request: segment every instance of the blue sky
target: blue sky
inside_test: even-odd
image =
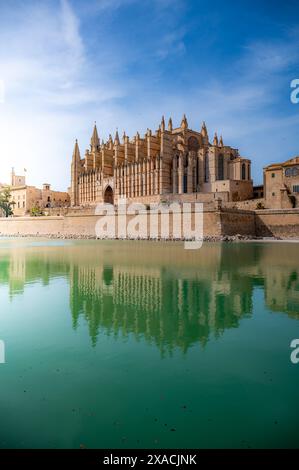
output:
[[[224,143],[239,148],[241,155],[252,159],[252,172],[255,183],[262,183],[262,168],[268,163],[287,159],[299,153],[299,104],[295,105],[290,102],[290,81],[299,77],[299,6],[297,1],[214,0],[210,2],[199,0],[58,0],[40,1],[0,0],[0,79],[4,85],[4,94],[0,103],[0,182],[7,182],[12,165],[20,174],[26,167],[28,183],[38,185],[49,181],[56,189],[64,189],[69,185],[71,156],[75,138],[79,140],[81,154],[88,147],[94,121],[96,120],[101,138],[107,138],[118,127],[120,134],[125,130],[131,137],[138,130],[142,133],[149,127],[156,130],[163,113],[166,119],[171,115],[175,126],[180,122],[182,114],[186,113],[191,129],[200,129],[202,121],[206,121],[211,138],[215,131],[223,135]]]

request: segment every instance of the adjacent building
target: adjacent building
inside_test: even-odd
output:
[[[71,169],[71,206],[87,206],[102,202],[117,203],[120,198],[125,198],[129,201],[136,201],[145,203],[170,201],[191,201],[210,202],[217,198],[223,201],[240,201],[254,197],[251,176],[251,161],[240,156],[237,149],[225,144],[216,134],[210,143],[207,128],[204,122],[200,131],[190,129],[185,114],[179,127],[174,128],[170,117],[167,128],[163,117],[157,131],[153,132],[149,129],[143,137],[138,133],[131,139],[124,133],[121,142],[117,131],[114,138],[110,135],[108,141],[100,141],[96,124],[93,131],[89,148],[81,159],[78,142],[76,141],[73,153]]]
[[[264,168],[264,194],[266,207],[273,209],[295,208],[299,206],[299,156],[296,156],[282,163],[271,164]]]
[[[26,184],[26,176],[17,176],[12,169],[10,190],[11,194],[11,199],[14,203],[14,216],[24,216],[30,213],[31,209],[36,207],[42,210],[55,207],[68,207],[70,204],[70,198],[68,193],[66,192],[53,191],[50,184],[45,183],[41,189],[34,186],[30,186]]]

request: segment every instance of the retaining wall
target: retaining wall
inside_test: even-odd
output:
[[[267,236],[271,236],[285,238],[299,238],[299,209],[294,209],[272,210],[267,209],[255,211],[256,223],[256,235],[264,237]]]
[[[234,235],[238,234],[252,236],[266,237],[299,238],[299,209],[277,210],[263,210],[253,211],[237,210],[225,208],[221,210],[213,209],[209,210],[205,209],[203,216],[203,236],[208,237],[219,237],[225,235]],[[59,236],[96,237],[96,225],[101,219],[101,215],[79,214],[68,214],[63,216],[31,217],[0,218],[0,235],[26,235],[39,236],[44,235]],[[147,234],[149,234],[149,226],[154,227],[158,238],[178,238],[176,233],[173,229],[173,219],[178,215],[169,213],[169,234],[165,233],[161,228],[161,220],[165,221],[168,216],[159,214],[156,219],[149,221],[149,212],[143,212],[138,217],[138,222],[147,227]],[[134,215],[130,215],[126,217],[128,223],[136,219]],[[194,212],[190,212],[191,222],[194,227]],[[181,223],[181,233],[184,234],[183,217]],[[118,216],[116,216],[116,226],[118,225]],[[117,226],[115,235],[119,236]],[[112,219],[108,219],[108,224],[112,223]]]
[[[77,215],[74,214],[63,216],[29,217],[7,218],[0,218],[0,235],[30,235],[35,236],[48,235],[71,236],[78,237],[83,236],[92,237],[96,237],[96,225],[101,223],[102,217],[98,215]],[[131,223],[131,230],[133,227],[133,219],[145,228],[146,235],[142,238],[148,238],[148,234],[157,234],[150,238],[163,238],[167,239],[184,238],[178,234],[188,233],[185,229],[187,222],[182,215],[178,213],[172,214],[159,214],[155,217],[150,217],[148,212],[143,212],[137,217],[133,214],[127,216],[127,225]],[[221,236],[221,229],[219,212],[212,210],[204,211],[203,220],[204,236]],[[123,222],[119,219],[123,216],[117,215],[114,220],[113,216],[106,216],[105,223],[107,223],[108,230],[114,229],[113,225],[115,222],[115,228],[116,236],[122,236],[119,232],[119,225]],[[194,228],[195,216],[194,211],[190,212],[191,228]],[[176,228],[180,225],[180,231],[174,229],[174,218]]]

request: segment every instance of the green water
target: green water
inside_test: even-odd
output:
[[[206,244],[198,251],[183,250],[183,245],[174,243],[77,241],[19,240],[0,239],[0,338],[5,342],[6,364],[0,364],[0,448],[130,448],[299,447],[299,364],[295,365],[290,361],[290,341],[299,336],[299,243],[260,243]]]

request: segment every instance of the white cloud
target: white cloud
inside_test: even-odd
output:
[[[159,42],[157,50],[155,52],[156,56],[160,59],[165,59],[167,56],[172,55],[185,54],[186,48],[184,42],[185,31],[182,29],[177,29],[167,33],[163,36]]]
[[[17,24],[10,24],[0,30],[0,42],[10,44],[9,48],[0,50],[0,77],[6,84],[6,100],[0,107],[0,126],[1,130],[0,145],[1,164],[0,179],[8,181],[11,166],[18,168],[28,168],[28,181],[34,184],[41,184],[44,179],[49,179],[58,187],[65,188],[69,178],[69,168],[73,142],[77,133],[96,117],[95,108],[102,103],[122,96],[122,88],[107,75],[105,64],[93,68],[86,58],[86,53],[80,30],[80,24],[68,0],[61,0],[60,8],[56,11],[42,4],[26,8],[21,12]],[[86,106],[95,110],[86,113]],[[96,80],[92,79],[95,72],[97,75]]]
[[[125,42],[113,42],[113,31],[96,43],[90,51],[83,39],[82,26],[70,0],[61,0],[60,8],[56,11],[45,3],[23,8],[16,23],[0,24],[0,42],[10,46],[0,50],[0,78],[6,82],[6,100],[0,107],[0,147],[1,163],[0,180],[8,180],[10,167],[28,168],[28,181],[34,184],[41,184],[46,178],[58,188],[64,189],[69,181],[71,156],[74,139],[78,137],[82,154],[89,142],[93,120],[97,120],[101,136],[106,137],[118,127],[121,132],[124,128],[131,136],[138,130],[144,133],[147,127],[157,128],[162,114],[172,115],[175,123],[179,124],[183,113],[186,112],[191,127],[199,129],[203,119],[207,122],[210,135],[216,130],[223,135],[225,142],[233,146],[239,146],[241,153],[249,153],[252,158],[267,152],[270,145],[272,150],[270,158],[279,159],[279,147],[274,144],[281,129],[289,136],[292,128],[299,125],[296,117],[272,115],[269,110],[278,97],[276,93],[286,69],[298,61],[298,36],[296,32],[280,42],[257,42],[247,45],[241,59],[230,65],[230,75],[226,69],[217,71],[213,80],[206,78],[205,63],[192,64],[192,84],[188,87],[172,86],[173,77],[169,75],[168,82],[162,76],[164,60],[183,57],[188,52],[185,39],[187,27],[180,24],[180,13],[185,3],[180,1],[158,0],[151,2],[158,32],[156,37],[146,38],[146,51],[142,42],[130,42],[130,49]],[[138,0],[100,0],[84,4],[84,15],[99,14],[98,29],[105,17],[103,10],[114,12],[121,7],[128,7]],[[135,73],[138,64],[143,61],[150,65],[150,73],[144,72]],[[181,73],[181,64],[178,60],[177,76]],[[254,160],[254,165],[260,170],[262,164]]]
[[[61,7],[62,11],[61,14],[62,32],[65,42],[69,49],[70,53],[72,53],[73,58],[79,62],[83,59],[84,48],[83,47],[83,42],[79,30],[79,21],[69,4],[68,0],[61,0]]]

